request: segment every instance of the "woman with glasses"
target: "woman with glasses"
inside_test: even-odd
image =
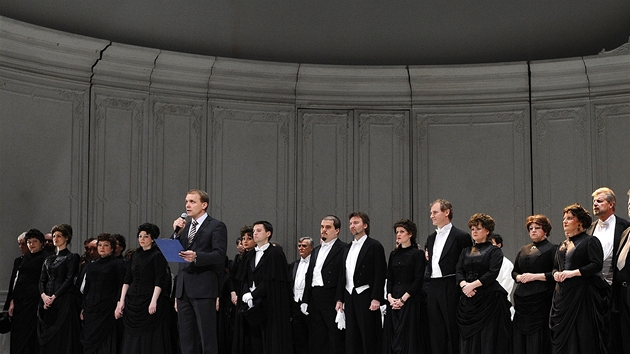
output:
[[[130,265],[125,276],[119,300],[115,312],[115,318],[123,318],[124,330],[122,349],[123,353],[153,353],[160,354],[172,352],[170,317],[171,308],[169,299],[170,289],[170,276],[166,259],[155,244],[154,239],[158,238],[160,234],[159,226],[149,223],[138,226],[138,242],[140,246],[131,256]]]
[[[456,281],[461,289],[460,301],[458,307],[457,319],[460,331],[460,354],[509,353],[510,349],[511,326],[510,309],[511,305],[507,299],[507,292],[500,284],[497,279],[503,260],[503,254],[500,248],[492,244],[490,238],[495,226],[495,220],[488,215],[479,213],[471,216],[468,223],[474,243],[472,247],[467,247],[462,251],[457,266]]]
[[[548,323],[552,297],[555,284],[552,274],[554,259],[558,246],[548,241],[552,227],[549,219],[545,215],[538,214],[530,216],[526,220],[526,227],[532,242],[522,247],[515,258],[512,276],[516,283],[516,288],[514,294],[514,303],[515,313],[513,323],[513,354],[544,354],[551,353],[550,333]]]

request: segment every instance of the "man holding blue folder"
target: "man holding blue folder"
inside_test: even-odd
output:
[[[180,263],[176,283],[175,294],[176,300],[175,304],[178,314],[180,341],[182,354],[217,353],[216,310],[216,300],[219,295],[219,272],[223,270],[227,244],[227,232],[225,224],[221,221],[213,218],[206,213],[209,202],[209,196],[205,191],[193,189],[186,194],[186,215],[192,219],[190,223],[186,223],[185,219],[179,218],[173,222],[174,233],[173,238],[178,239],[184,249],[179,255],[188,263]]]

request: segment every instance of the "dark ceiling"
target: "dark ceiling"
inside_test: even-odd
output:
[[[593,55],[604,49],[611,50],[629,41],[630,33],[630,0],[446,0],[438,1],[414,0],[106,0],[1,0],[0,15],[41,26],[111,41],[174,51],[224,57],[302,63],[369,65],[416,65],[461,64],[536,60]]]

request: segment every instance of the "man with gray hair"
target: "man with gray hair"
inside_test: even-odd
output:
[[[602,274],[610,285],[612,284],[613,274],[613,263],[616,262],[616,257],[623,231],[630,226],[630,222],[615,215],[616,197],[614,192],[609,187],[602,187],[597,189],[592,193],[593,203],[593,215],[597,218],[587,230],[587,234],[597,237],[600,241],[602,245],[604,256],[604,261]]]
[[[308,353],[308,329],[306,317],[300,310],[304,294],[306,278],[306,274],[309,267],[311,257],[311,253],[313,249],[313,239],[310,237],[301,237],[298,242],[298,246],[299,259],[290,264],[290,269],[293,282],[293,303],[291,308],[293,341],[294,354],[304,354]]]
[[[27,232],[22,232],[17,238],[18,246],[21,253],[19,257],[15,258],[12,271],[10,278],[9,286],[6,300],[4,305],[3,310],[6,313],[9,309],[12,298],[13,289],[15,284],[15,280],[17,276],[19,267],[25,254],[29,252],[26,241],[25,237]]]
[[[592,194],[593,200],[593,213],[597,218],[585,233],[597,237],[600,241],[602,246],[604,257],[602,273],[608,283],[612,285],[612,293],[618,295],[628,279],[624,279],[622,272],[616,272],[619,255],[621,241],[624,230],[630,227],[630,223],[626,220],[615,215],[616,197],[614,192],[608,187],[597,188]],[[622,311],[628,310],[614,299],[616,295],[613,295],[613,300],[608,310],[610,311],[610,325],[609,344],[613,353],[627,353],[627,351],[623,351],[623,338],[627,336],[626,332],[622,332]]]

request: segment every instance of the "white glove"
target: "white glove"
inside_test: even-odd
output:
[[[337,314],[335,319],[335,323],[337,323],[337,326],[339,330],[342,330],[346,328],[346,326],[345,313],[340,310],[336,312],[338,313]]]
[[[253,307],[253,300],[251,299],[250,298],[247,302],[248,307],[251,308]]]
[[[301,312],[305,315],[309,315],[308,310],[307,312],[308,306],[308,304],[304,303],[303,302],[300,306],[300,308]]]
[[[242,301],[245,303],[249,303],[248,302],[253,300],[253,296],[252,296],[251,292],[247,292],[249,293],[245,293],[242,297]]]

